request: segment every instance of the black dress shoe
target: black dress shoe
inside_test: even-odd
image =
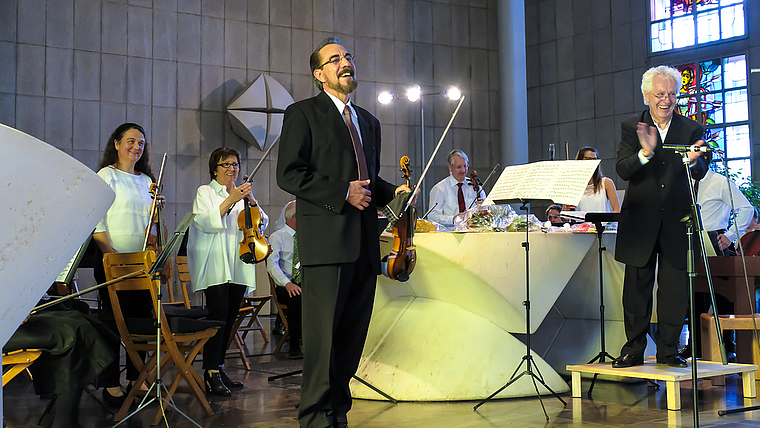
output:
[[[219,371],[220,376],[223,383],[228,389],[241,389],[245,386],[242,382],[232,380],[223,368],[220,368]]]
[[[209,371],[205,371],[204,376],[204,381],[207,392],[213,395],[226,396],[230,396],[231,392],[223,382],[221,377],[220,372],[210,373]]]
[[[630,354],[624,354],[612,361],[612,368],[626,368],[634,366],[643,364],[642,358],[636,357]]]
[[[671,367],[684,368],[688,366],[686,360],[681,357],[677,355],[673,355],[663,358],[657,358],[657,364],[666,364]]]
[[[685,346],[685,347],[678,351],[678,357],[679,357],[685,360],[691,357],[692,355],[691,349],[691,345],[690,344]]]
[[[109,405],[116,407],[121,407],[126,399],[127,394],[123,394],[120,396],[114,396],[108,392],[107,388],[103,388],[102,393],[103,401]]]

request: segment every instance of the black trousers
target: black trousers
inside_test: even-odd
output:
[[[207,320],[223,321],[227,324],[224,327],[218,330],[216,334],[209,339],[204,346],[203,355],[203,370],[218,370],[224,363],[227,348],[232,332],[233,325],[238,315],[242,300],[247,288],[245,285],[227,283],[209,287],[204,290],[207,306],[209,313]]]
[[[287,305],[286,314],[288,325],[291,350],[292,350],[294,345],[298,348],[299,342],[302,338],[302,295],[296,295],[291,297],[285,287],[277,286],[275,289],[278,301],[286,305]]]
[[[127,318],[153,318],[153,311],[152,298],[149,291],[145,290],[120,292],[119,299],[123,316]],[[112,351],[116,357],[112,363],[100,374],[99,382],[105,388],[120,386],[120,376],[119,357],[121,350],[120,342],[109,343],[112,347]],[[116,323],[110,296],[106,288],[101,288],[99,292],[101,309],[97,319],[107,326],[118,336],[119,332]],[[127,354],[125,363],[126,369],[126,379],[131,381],[139,378],[139,372]],[[142,350],[137,353],[144,361],[146,353]]]
[[[657,331],[655,335],[655,342],[657,346],[657,359],[663,359],[678,352],[678,340],[688,306],[687,272],[685,268],[679,268],[668,262],[668,257],[660,257],[662,249],[668,243],[660,243],[659,239],[648,262],[642,267],[626,265],[625,272],[623,295],[624,323],[627,340],[621,351],[621,356],[627,353],[639,358],[642,357],[646,346],[646,335],[649,330],[652,311],[652,298],[656,266],[658,287],[657,296]]]
[[[303,266],[303,326],[304,366],[299,413],[300,426],[304,428],[321,428],[347,421],[346,413],[351,409],[351,396],[348,384],[357,369],[367,334],[374,298],[376,277],[369,260],[366,242],[362,242],[360,255],[356,262],[336,265]]]

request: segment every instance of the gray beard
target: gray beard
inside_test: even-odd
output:
[[[354,79],[349,84],[345,85],[338,82],[336,86],[328,83],[325,85],[330,89],[338,93],[349,94],[353,92],[358,86],[358,81]]]

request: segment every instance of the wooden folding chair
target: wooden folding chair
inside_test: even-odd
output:
[[[266,303],[270,301],[272,295],[265,295],[263,296],[256,296],[244,297],[232,330],[229,341],[227,345],[228,348],[234,341],[237,351],[232,352],[237,352],[246,370],[250,372],[251,368],[244,350],[244,343],[245,335],[250,331],[259,330],[261,333],[266,344],[270,341],[258,317],[261,310]],[[248,317],[250,317],[246,325],[242,325],[243,321]]]
[[[289,335],[289,330],[288,321],[283,310],[287,311],[287,305],[280,303],[277,297],[276,290],[276,285],[272,277],[268,275],[270,286],[270,291],[273,297],[272,297],[278,312],[280,318],[285,326],[285,330],[274,351],[275,355],[279,353]]]
[[[187,308],[191,308],[189,297],[188,288],[191,281],[189,271],[189,267],[187,259],[187,256],[175,256],[175,263],[177,276],[180,282],[180,287],[182,294],[182,300],[175,300],[172,287],[168,287],[170,301],[166,305],[181,305]]]
[[[151,279],[147,273],[112,284],[108,289],[117,326],[128,355],[140,373],[134,385],[152,384],[156,376],[156,340],[155,315],[160,313],[161,325],[161,376],[165,374],[170,367],[175,366],[179,370],[168,388],[168,397],[162,390],[162,395],[169,401],[178,388],[180,381],[184,380],[208,416],[214,413],[204,395],[204,381],[192,366],[192,362],[208,339],[214,335],[223,323],[179,317],[167,318],[163,305],[159,304],[156,297],[160,287],[160,281]],[[104,265],[107,279],[111,280],[136,271],[148,271],[155,261],[155,254],[149,251],[130,253],[109,253],[104,256]],[[150,291],[154,315],[152,319],[138,318],[125,318],[119,300],[119,294],[142,290]],[[120,421],[126,416],[130,406],[138,392],[139,388],[135,387],[130,390],[123,405],[115,416],[113,421]],[[167,401],[161,400],[161,406],[156,413],[150,425],[156,425],[161,419]],[[152,352],[147,362],[143,362],[137,351]]]
[[[18,350],[5,353],[2,354],[2,363],[3,369],[2,382],[2,386],[4,386],[17,375],[23,371],[27,370],[30,365],[40,356],[42,351],[37,349],[28,349],[24,350]],[[3,420],[5,427],[11,428],[11,424]],[[7,370],[5,366],[9,366]]]

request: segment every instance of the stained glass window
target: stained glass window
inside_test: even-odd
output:
[[[745,35],[744,0],[650,0],[650,25],[651,47],[652,53],[715,42]]]
[[[731,57],[715,59],[681,65],[677,67],[682,76],[682,86],[677,98],[677,112],[704,125],[706,129],[704,139],[711,146],[722,151],[722,155],[727,158],[730,171],[739,176],[739,184],[751,176],[751,146],[748,115],[749,103],[747,85],[747,64],[744,54]],[[722,156],[714,156],[714,161],[720,161]]]

